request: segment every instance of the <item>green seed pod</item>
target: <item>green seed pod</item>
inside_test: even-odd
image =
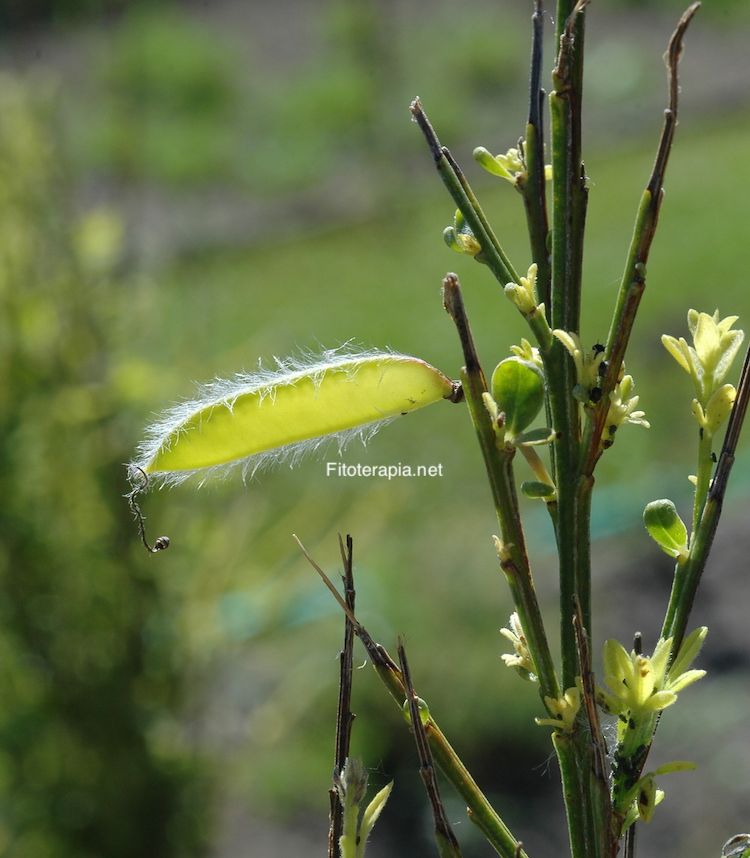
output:
[[[511,439],[521,433],[537,416],[544,403],[545,384],[542,372],[533,364],[516,356],[503,360],[494,370],[491,383],[492,394],[500,412],[504,412],[506,430]]]
[[[371,352],[355,355],[330,351],[315,361],[277,361],[279,369],[212,383],[199,392],[198,398],[176,407],[148,431],[148,436],[131,467],[163,483],[176,483],[203,469],[231,467],[238,464],[252,472],[259,466],[291,456],[295,458],[327,437],[337,439],[339,446],[355,436],[368,438],[380,423],[451,396],[453,383],[435,368],[417,358],[386,352]]]
[[[686,527],[676,510],[672,501],[667,499],[660,499],[649,503],[644,510],[643,518],[646,529],[651,537],[664,552],[675,558],[685,557],[688,550],[688,536]]]

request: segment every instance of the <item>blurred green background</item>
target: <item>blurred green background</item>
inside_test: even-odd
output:
[[[192,392],[194,384],[299,351],[355,342],[413,353],[457,376],[460,351],[439,299],[440,279],[451,268],[460,274],[482,356],[490,369],[526,332],[486,270],[446,249],[440,233],[454,215],[405,107],[419,93],[442,138],[459,155],[518,268],[529,262],[520,199],[505,182],[488,182],[469,156],[475,144],[504,152],[521,135],[525,113],[528,25],[525,4],[485,0],[460,5],[422,0],[148,2],[4,2],[0,8],[0,852],[12,858],[284,857],[324,848],[341,625],[337,610],[290,540],[295,531],[326,569],[338,568],[337,532],[354,534],[360,618],[387,647],[405,633],[418,689],[532,855],[557,854],[565,834],[547,731],[532,726],[537,694],[502,668],[500,628],[512,608],[488,538],[495,527],[473,433],[462,407],[436,407],[389,426],[367,446],[338,450],[254,478],[155,493],[144,500],[150,535],[170,534],[169,553],[147,556],[125,503],[124,467],[152,414]],[[653,429],[626,428],[601,464],[594,518],[598,640],[643,631],[646,648],[653,646],[672,573],[639,528],[643,504],[666,494],[687,510],[694,441],[689,382],[659,345],[660,333],[684,334],[688,306],[750,318],[747,266],[750,14],[745,3],[708,0],[689,36],[683,70],[683,110],[638,331],[628,363]],[[712,673],[665,719],[657,761],[695,758],[701,769],[664,784],[668,798],[640,840],[644,858],[717,854],[724,839],[748,826],[746,796],[750,787],[746,527],[750,465],[741,454],[696,621],[712,627],[703,658]],[[604,338],[637,202],[650,168],[665,94],[661,56],[681,2],[602,2],[589,13],[586,165],[591,179],[584,340]],[[369,671],[356,673],[354,751],[364,757],[374,786],[396,777],[396,789],[373,840],[372,856],[430,855],[428,816],[404,723]],[[347,463],[443,464],[442,480],[326,480],[325,462],[340,457]],[[553,622],[555,593],[549,527],[538,507],[525,505],[538,587]],[[490,854],[467,824],[457,825],[467,857]],[[463,820],[463,808],[446,793],[452,819]]]

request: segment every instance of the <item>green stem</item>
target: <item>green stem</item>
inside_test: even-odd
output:
[[[579,767],[575,747],[570,735],[553,732],[552,740],[559,762],[569,835],[571,851],[571,858],[586,858],[592,854],[589,848],[589,838],[587,833],[586,802],[581,800],[583,788],[579,778]]]
[[[476,257],[488,265],[498,281],[503,286],[510,282],[520,283],[520,279],[502,248],[463,173],[446,148],[442,147],[423,109],[418,98],[411,103],[410,109],[428,144],[440,176],[479,244],[482,252]]]
[[[434,758],[448,779],[467,803],[469,816],[475,820],[497,853],[504,858],[528,858],[527,854],[488,801],[431,716],[425,725],[430,746]],[[345,600],[338,592],[328,576],[309,554],[296,536],[294,537],[303,553],[339,605],[352,622],[355,633],[365,648],[377,674],[401,710],[408,695],[403,675],[384,647],[374,641],[365,628],[359,623]]]
[[[669,104],[664,114],[664,123],[651,176],[641,198],[633,234],[610,328],[606,349],[607,371],[601,385],[602,391],[601,399],[595,410],[593,422],[584,442],[582,473],[591,474],[601,453],[601,438],[604,430],[609,403],[609,395],[617,383],[637,312],[646,284],[646,266],[655,234],[664,193],[664,179],[673,143],[677,122],[679,86],[678,69],[685,33],[700,3],[693,3],[682,16],[670,40],[665,59],[668,71]]]
[[[551,268],[548,243],[549,225],[546,198],[546,184],[544,154],[544,134],[542,105],[544,93],[541,87],[541,79],[543,36],[543,0],[536,0],[532,20],[532,44],[529,95],[529,110],[524,149],[526,176],[522,184],[518,186],[523,196],[526,213],[532,259],[538,265],[537,292],[540,302],[544,304],[548,315],[550,311]]]
[[[419,770],[432,808],[434,823],[434,832],[440,858],[462,858],[459,844],[451,827],[441,797],[425,726],[422,721],[418,698],[414,690],[403,641],[400,638],[398,649],[399,663],[403,680],[406,688],[411,728],[414,735],[420,766]]]
[[[673,637],[672,656],[678,652],[685,634],[689,616],[695,596],[713,541],[721,513],[728,480],[734,463],[736,449],[750,400],[750,348],[745,355],[734,406],[731,412],[716,470],[698,526],[692,537],[688,559],[682,564],[677,563],[672,590],[662,630],[662,638]]]
[[[557,531],[559,560],[562,664],[562,686],[566,688],[573,686],[579,670],[575,637],[573,632],[572,621],[575,611],[579,565],[579,548],[586,535],[579,532],[577,507],[578,447],[578,404],[570,392],[573,386],[569,371],[572,366],[568,353],[556,338],[544,360],[548,383],[548,396],[553,427],[558,434],[555,461],[555,481],[558,505],[558,526]]]
[[[713,469],[712,448],[713,436],[706,429],[701,429],[699,434],[698,457],[692,527],[692,535],[697,532],[710,487],[711,473]]]
[[[581,131],[580,90],[583,55],[583,11],[586,2],[559,0],[557,7],[557,32],[560,48],[553,76],[554,90],[550,95],[553,180],[551,326],[571,332],[579,332],[581,273],[586,197],[586,190],[581,159]],[[579,408],[572,395],[576,380],[573,361],[557,340],[552,346],[548,367],[550,406],[554,427],[559,434],[556,456],[556,482],[558,497],[562,658],[563,662],[563,688],[572,686],[579,671],[575,639],[572,624],[578,593],[588,593],[588,583],[579,586],[579,578],[588,578],[588,570],[581,567],[578,555],[579,545],[589,536],[579,533],[580,519],[577,508],[578,492],[577,486],[580,426]]]
[[[584,23],[586,0],[559,0],[557,8],[557,34],[559,53],[553,75],[554,91],[550,94],[553,180],[552,278],[551,311],[552,327],[572,332],[579,332],[582,261],[587,193],[585,176],[581,156],[581,111]]]
[[[350,801],[346,800],[343,815],[343,827],[340,842],[340,848],[341,858],[356,858],[357,854],[358,831],[359,817],[359,805]]]
[[[434,760],[467,804],[470,818],[476,823],[497,853],[504,858],[528,858],[527,854],[491,805],[431,715],[425,721],[425,729]],[[398,706],[402,709],[407,693],[401,672],[382,646],[373,642],[363,627],[358,626],[357,633],[365,647],[377,673]]]
[[[560,694],[552,658],[532,578],[520,516],[512,468],[513,449],[500,449],[491,419],[482,398],[488,390],[486,382],[476,351],[463,304],[458,277],[449,274],[443,281],[444,305],[457,327],[466,365],[461,373],[462,387],[483,455],[503,542],[508,554],[508,560],[503,565],[539,677],[540,695],[557,699]]]

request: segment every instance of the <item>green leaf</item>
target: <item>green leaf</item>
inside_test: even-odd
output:
[[[643,514],[644,524],[649,534],[664,552],[675,558],[683,557],[687,554],[688,546],[688,536],[686,527],[676,510],[672,501],[667,499],[660,499],[647,504]]]
[[[513,436],[519,435],[536,417],[543,405],[545,388],[543,375],[535,365],[514,355],[500,362],[493,373],[491,385],[493,397],[500,411],[504,413],[506,430]]]
[[[551,497],[555,495],[555,490],[554,486],[548,484],[540,481],[526,481],[521,484],[521,492],[527,497],[533,499],[542,499]]]
[[[393,787],[393,780],[376,794],[365,810],[363,815],[359,833],[359,845],[357,853],[358,857],[364,855],[365,843],[375,823],[379,817],[387,802]]]
[[[324,354],[321,360],[306,363],[280,362],[278,371],[236,376],[232,381],[214,382],[203,389],[198,398],[175,408],[149,431],[149,437],[139,450],[140,456],[131,466],[169,482],[178,482],[198,470],[240,462],[275,451],[299,451],[302,443],[332,435],[346,440],[353,431],[370,428],[382,421],[405,414],[450,396],[453,389],[452,382],[435,368],[417,358],[384,352],[376,352],[353,356],[331,351]]]

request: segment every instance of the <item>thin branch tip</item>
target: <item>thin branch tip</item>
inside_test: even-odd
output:
[[[338,591],[328,576],[319,565],[312,557],[297,535],[293,533],[292,537],[296,542],[302,553],[327,587],[358,633],[361,627],[346,601]]]

